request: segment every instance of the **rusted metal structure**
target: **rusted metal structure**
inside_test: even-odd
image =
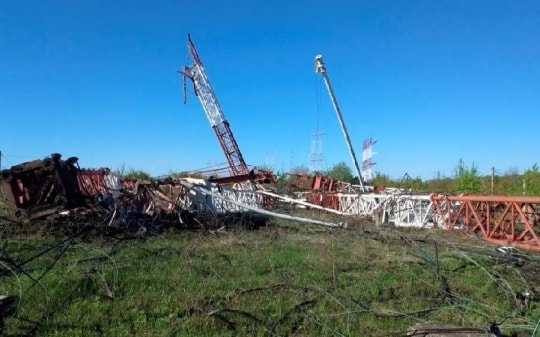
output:
[[[83,196],[92,197],[106,192],[112,190],[118,190],[122,188],[122,183],[119,176],[111,173],[110,168],[100,168],[98,169],[80,169],[77,173],[77,178],[80,190]]]
[[[132,227],[143,224],[154,224],[162,222],[163,216],[181,221],[180,215],[186,212],[199,216],[224,214],[236,212],[243,212],[245,208],[257,209],[270,208],[274,199],[251,189],[231,188],[227,184],[221,185],[207,179],[193,178],[177,178],[153,179],[146,181],[135,179],[121,179],[107,168],[91,169],[80,169],[76,164],[78,159],[74,157],[61,161],[61,155],[56,153],[49,157],[19,164],[1,172],[0,181],[0,192],[13,217],[22,222],[44,218],[61,213],[65,215],[75,213],[94,214],[107,220],[110,226],[126,225]]]
[[[263,183],[270,183],[276,181],[276,176],[271,171],[263,170],[255,169],[257,168],[251,168],[248,174],[232,176],[210,176],[206,179],[217,184],[228,184],[246,181],[251,181]]]
[[[77,164],[79,158],[71,157],[66,160],[61,160],[61,154],[55,153],[49,157],[19,164],[1,172],[0,181],[0,193],[12,215],[21,221],[37,219],[53,214],[78,207],[89,207],[106,193],[112,190],[120,190],[122,186],[119,177],[111,173],[108,168],[92,169],[80,169]]]
[[[317,174],[313,175],[300,174],[296,173],[289,173],[290,181],[292,185],[300,189],[313,191],[320,192],[347,192],[351,186],[351,184],[343,182],[333,178]]]
[[[461,230],[481,235],[486,241],[501,245],[509,245],[531,250],[540,251],[540,196],[499,196],[465,195],[413,194],[409,191],[388,189],[377,193],[367,193],[359,195],[352,193],[321,192],[313,191],[304,195],[308,205],[312,204],[318,209],[325,209],[342,214],[358,216],[367,216],[377,218],[377,222],[401,226],[427,228],[440,228],[448,230]],[[306,202],[298,202],[305,207]]]
[[[409,191],[397,189],[385,189],[381,191],[360,194],[349,192],[349,185],[324,176],[291,175],[291,182],[297,187],[309,190],[301,194],[305,200],[295,200],[269,192],[230,186],[199,178],[168,178],[148,181],[125,179],[121,180],[105,168],[89,170],[78,168],[76,156],[63,161],[60,154],[56,153],[49,157],[19,164],[0,172],[0,191],[5,203],[20,221],[38,219],[53,214],[75,212],[92,213],[105,216],[110,226],[124,225],[128,227],[155,226],[167,218],[182,222],[181,215],[187,213],[193,216],[213,216],[238,212],[253,211],[286,218],[291,216],[266,211],[269,206],[280,200],[344,215],[367,216],[379,219],[379,223],[426,228],[434,227],[449,230],[462,230],[479,234],[489,242],[540,251],[540,196],[490,196],[468,195],[413,194]]]
[[[0,190],[6,204],[17,218],[32,219],[56,212],[59,209],[64,209],[76,206],[82,202],[82,196],[77,179],[78,168],[74,165],[79,161],[77,157],[71,157],[66,160],[61,160],[61,154],[55,153],[49,157],[19,164],[1,172]]]
[[[440,195],[431,195],[436,214],[440,215],[444,228],[449,230],[460,229],[481,234],[488,241],[503,245],[510,245],[532,250],[540,251],[540,196],[488,196],[468,195],[462,196]]]

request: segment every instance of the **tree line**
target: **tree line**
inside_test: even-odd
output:
[[[377,172],[373,180],[366,182],[368,185],[410,189],[414,191],[420,191],[459,194],[464,193],[468,194],[497,195],[517,195],[540,196],[540,172],[538,164],[534,164],[529,168],[520,173],[517,168],[510,168],[501,174],[493,172],[487,175],[481,174],[475,164],[467,165],[461,158],[453,171],[453,176],[447,177],[438,172],[433,178],[424,180],[420,177],[412,177],[407,174],[399,178],[392,178],[388,174]],[[353,184],[358,184],[359,181],[350,168],[343,160],[327,170],[317,173]],[[116,173],[123,177],[135,179],[149,179],[150,175],[142,170],[130,169],[126,170],[124,166],[116,170]],[[310,174],[309,169],[303,166],[299,166],[291,170],[293,173]],[[287,174],[277,172],[280,183],[287,183]],[[182,173],[177,176],[184,176]]]
[[[412,177],[407,174],[399,178],[392,178],[387,174],[377,172],[373,180],[366,183],[373,186],[382,185],[386,187],[409,189],[416,191],[436,192],[458,194],[463,193],[488,195],[492,194],[499,195],[519,195],[540,196],[540,173],[538,164],[534,164],[529,168],[520,173],[517,168],[511,168],[507,170],[502,174],[496,173],[494,169],[492,174],[483,175],[479,172],[477,167],[474,163],[467,165],[464,161],[460,159],[453,171],[453,176],[447,177],[438,172],[433,178],[424,180],[420,177]],[[350,167],[344,162],[340,162],[329,169],[319,173],[349,183],[358,184],[358,178],[354,176]],[[304,168],[300,167],[295,169],[296,173],[306,173]]]

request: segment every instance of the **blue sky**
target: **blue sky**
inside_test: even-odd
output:
[[[522,170],[539,161],[540,135],[540,1],[463,0],[375,1],[211,0],[189,1],[23,0],[0,2],[0,112],[2,119],[0,146],[3,167],[58,152],[66,157],[78,155],[82,167],[136,168],[158,175],[226,162],[197,97],[191,95],[183,105],[182,80],[176,71],[187,64],[186,34],[191,33],[210,80],[246,161],[251,165],[273,164],[275,170],[288,170],[291,165],[309,165],[310,136],[317,128],[324,133],[323,148],[327,167],[342,161],[350,162],[343,136],[320,76],[314,73],[314,56],[322,53],[355,149],[360,158],[362,141],[370,136],[377,140],[374,170],[399,178],[405,174],[431,179],[437,171],[450,176],[460,157],[468,164],[475,163],[484,174],[493,166],[502,172],[513,166]]]

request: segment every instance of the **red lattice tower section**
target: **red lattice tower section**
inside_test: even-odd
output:
[[[540,252],[540,197],[534,196],[459,196],[433,195],[431,197],[435,211],[441,218],[446,229],[453,230],[459,228],[472,232],[480,233],[487,241],[503,245],[510,245]]]

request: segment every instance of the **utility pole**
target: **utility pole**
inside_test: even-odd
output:
[[[2,152],[0,149],[0,171],[2,168],[2,164],[1,166],[2,162]]]
[[[493,166],[491,169],[491,193],[493,196],[494,192],[494,183],[495,169]]]

